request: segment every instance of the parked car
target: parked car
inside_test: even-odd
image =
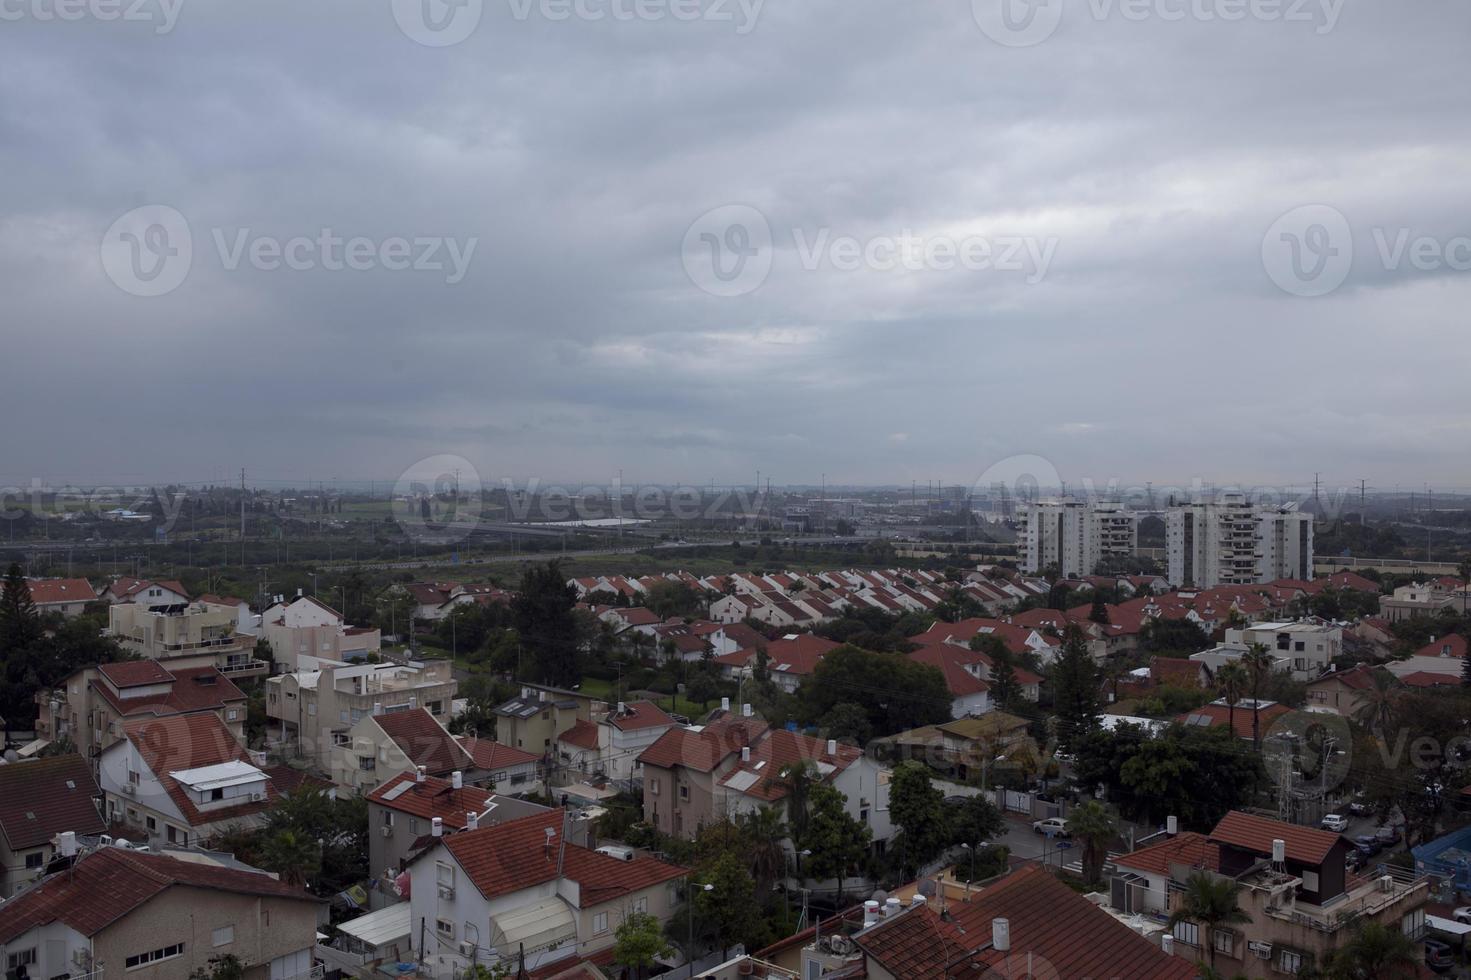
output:
[[[1345,815],[1336,813],[1331,813],[1324,816],[1321,821],[1320,825],[1322,829],[1340,833],[1347,830],[1349,825],[1349,820]]]
[[[1471,906],[1462,906],[1455,909],[1453,913],[1454,920],[1467,924],[1471,924]]]
[[[1445,973],[1455,966],[1451,948],[1447,943],[1428,939],[1424,941],[1425,959],[1426,966],[1436,973]]]
[[[1031,824],[1035,833],[1042,834],[1049,834],[1053,836],[1064,837],[1069,836],[1066,826],[1066,821],[1060,817],[1053,817],[1035,821]]]
[[[1372,807],[1362,799],[1356,798],[1347,805],[1348,813],[1353,816],[1365,816],[1372,812]]]
[[[1376,837],[1372,835],[1360,835],[1352,839],[1356,849],[1363,853],[1367,857],[1372,857],[1380,853],[1382,846]]]
[[[1397,844],[1401,838],[1401,834],[1398,827],[1390,825],[1385,825],[1377,829],[1375,833],[1376,838],[1383,846],[1388,847]]]

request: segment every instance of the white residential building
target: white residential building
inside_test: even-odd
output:
[[[1168,580],[1172,585],[1209,588],[1221,585],[1241,585],[1272,582],[1281,579],[1310,580],[1313,576],[1313,517],[1293,506],[1258,507],[1242,492],[1225,492],[1212,501],[1177,504],[1166,511]]]
[[[1310,681],[1318,679],[1342,651],[1342,629],[1336,626],[1309,622],[1271,622],[1255,624],[1241,629],[1226,629],[1224,642],[1212,649],[1191,655],[1191,660],[1204,664],[1213,672],[1226,663],[1239,660],[1254,646],[1260,644],[1273,657],[1275,670],[1290,673],[1295,680]]]
[[[1099,563],[1107,557],[1126,557],[1134,554],[1137,548],[1137,516],[1120,503],[1102,502],[1065,498],[1060,500],[1026,503],[1019,508],[1019,553],[1024,571],[1034,574],[1054,565],[1063,577],[1079,577],[1092,574]]]

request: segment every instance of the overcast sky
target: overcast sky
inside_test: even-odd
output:
[[[625,481],[818,483],[973,482],[1008,456],[1040,455],[1066,480],[1297,482],[1466,485],[1471,447],[1471,152],[1464,81],[1471,9],[1463,0],[1292,0],[1289,20],[1232,0],[1162,0],[1131,12],[1102,0],[1000,14],[999,0],[923,3],[864,0],[640,0],[469,0],[458,10],[416,0],[155,1],[112,21],[105,0],[80,0],[80,20],[54,20],[50,0],[0,0],[0,395],[7,413],[0,481],[231,481],[242,466],[261,480],[392,479],[425,456],[463,455],[484,479],[602,480],[622,468]],[[359,269],[323,269],[322,232],[367,241]],[[272,268],[272,245],[298,236],[297,265]],[[188,222],[182,268],[177,226],[160,205]]]

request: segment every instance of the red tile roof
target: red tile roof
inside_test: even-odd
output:
[[[1205,727],[1223,727],[1230,724],[1232,713],[1227,705],[1212,703],[1177,716],[1175,721],[1189,725],[1199,725],[1203,719],[1207,723]],[[1234,732],[1238,738],[1253,738],[1253,711],[1249,704],[1237,703],[1234,713]],[[1283,704],[1274,703],[1259,710],[1258,721],[1260,733],[1265,734],[1273,721],[1293,710]]]
[[[1114,859],[1115,864],[1131,869],[1164,876],[1169,875],[1171,865],[1183,865],[1215,871],[1220,870],[1219,847],[1211,843],[1205,835],[1192,832],[1183,832],[1171,838],[1143,847]]]
[[[1161,685],[1182,686],[1192,688],[1203,688],[1201,662],[1183,658],[1153,656],[1150,663],[1150,675],[1152,680]]]
[[[70,870],[56,874],[4,905],[5,915],[0,916],[0,944],[7,943],[35,928],[58,921],[89,938],[173,886],[318,902],[322,901],[295,886],[287,885],[265,874],[184,861],[165,856],[108,847],[83,855]]]
[[[1415,652],[1415,656],[1432,657],[1451,657],[1464,660],[1467,650],[1467,642],[1465,637],[1454,633],[1433,640]]]
[[[598,726],[587,720],[579,719],[572,727],[557,736],[557,741],[562,742],[582,748],[596,750],[600,746]]]
[[[133,697],[120,697],[104,683],[95,684],[94,689],[123,717],[147,714],[162,716],[209,710],[218,711],[228,704],[246,702],[246,697],[238,687],[215,668],[208,667],[180,668],[165,672],[168,676],[169,689],[164,692]]]
[[[757,650],[753,648],[742,648],[730,653],[720,655],[712,658],[713,662],[726,667],[739,668],[747,666],[757,654]]]
[[[856,747],[838,743],[835,754],[828,754],[825,741],[783,729],[771,730],[752,748],[750,761],[739,764],[719,781],[728,787],[750,784],[739,790],[745,795],[769,802],[785,798],[790,790],[790,785],[779,777],[784,768],[795,763],[806,762],[829,769],[823,775],[824,781],[830,781],[863,756],[863,751]]]
[[[470,768],[470,756],[426,708],[415,708],[410,710],[390,712],[374,716],[375,723],[382,729],[416,766],[424,766],[432,776]]]
[[[965,652],[948,644],[931,644],[908,654],[909,659],[939,669],[945,678],[946,684],[952,696],[956,698],[971,696],[989,691],[989,685],[966,670],[964,665],[969,659]]]
[[[118,689],[140,686],[149,686],[167,683],[172,679],[172,675],[156,661],[148,659],[102,664],[97,669]]]
[[[201,812],[187,791],[168,774],[237,760],[252,765],[249,754],[214,713],[200,712],[190,714],[124,721],[124,733],[180,812],[192,827],[227,821],[263,812],[275,804],[280,796],[268,779],[263,800],[247,802]]]
[[[63,831],[72,831],[80,835],[94,835],[106,832],[106,826],[99,814],[93,799],[102,795],[85,759],[80,754],[69,754],[0,766],[0,834],[12,851],[41,846]]]
[[[667,727],[675,724],[674,719],[652,702],[645,700],[625,702],[625,714],[619,715],[616,710],[609,712],[608,722],[621,731],[634,731],[656,727]]]
[[[720,629],[724,638],[739,645],[743,648],[754,648],[766,645],[768,641],[760,632],[743,623],[724,624]]]
[[[810,675],[824,656],[841,645],[814,634],[801,634],[793,638],[773,641],[766,646],[771,672],[799,675]]]
[[[963,902],[949,902],[950,923],[926,906],[905,912],[855,936],[858,946],[898,980],[932,980],[936,978],[1000,974],[1007,966],[1030,962],[1033,974],[1069,978],[1104,977],[1114,980],[1193,980],[1199,971],[1191,962],[1165,953],[1038,866],[1020,869]],[[994,918],[1008,919],[1011,943],[1009,956],[989,947]]]
[[[87,579],[26,579],[33,602],[39,606],[69,603],[80,601],[88,602],[97,599],[96,591]]]
[[[684,875],[688,869],[642,856],[626,862],[565,841],[563,834],[564,811],[552,810],[443,838],[442,846],[448,850],[486,900],[557,880],[559,862],[563,877],[579,883],[579,908],[588,908]]]
[[[1412,687],[1423,688],[1429,688],[1445,686],[1460,686],[1461,680],[1458,674],[1454,674],[1424,671],[1416,671],[1405,675],[1399,678],[1402,683]]]
[[[371,803],[427,820],[440,816],[446,827],[456,830],[465,829],[467,812],[484,813],[492,794],[482,789],[468,786],[455,790],[449,780],[429,776],[421,783],[415,783],[415,773],[407,772],[395,776],[367,795]],[[387,798],[390,791],[405,783],[410,784],[410,789],[403,791],[391,800]]]
[[[479,738],[471,736],[457,736],[456,740],[460,746],[470,757],[476,768],[488,770],[499,770],[511,767],[537,763],[541,759],[538,755],[488,739]]]
[[[1339,834],[1313,828],[1299,826],[1238,811],[1230,811],[1209,834],[1210,841],[1231,846],[1267,857],[1271,854],[1273,839],[1281,839],[1285,842],[1287,859],[1307,865],[1320,865],[1342,839]]]
[[[753,744],[768,727],[766,722],[755,718],[724,718],[705,726],[700,730],[682,727],[669,729],[639,755],[638,762],[667,769],[678,765],[706,772],[714,770],[728,757],[739,752],[741,748]]]
[[[189,594],[177,580],[143,580],[127,577],[122,577],[113,581],[103,590],[116,597],[121,601],[130,601],[149,587],[156,586],[175,593],[187,599]]]

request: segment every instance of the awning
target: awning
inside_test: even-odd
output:
[[[411,931],[410,902],[400,902],[375,912],[341,923],[338,927],[340,931],[372,947],[377,947],[409,938]]]
[[[493,917],[491,921],[492,944],[502,956],[512,955],[522,946],[527,953],[542,949],[550,949],[564,942],[576,943],[577,933],[576,922],[571,908],[560,899],[553,899],[527,906]]]

